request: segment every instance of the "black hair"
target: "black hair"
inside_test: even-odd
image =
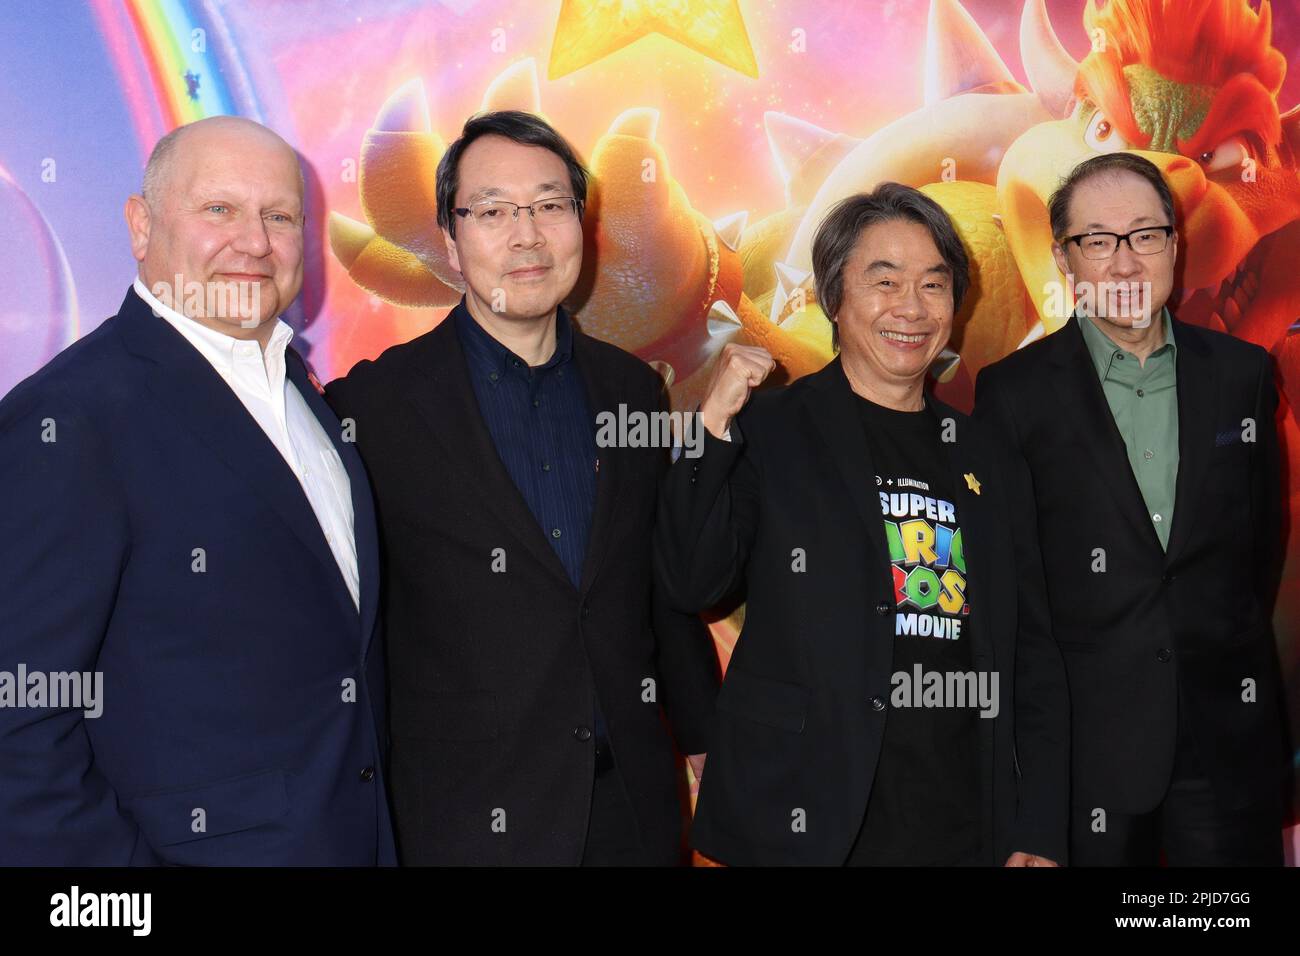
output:
[[[465,123],[460,137],[449,146],[439,163],[436,174],[437,223],[454,237],[455,198],[459,183],[459,161],[465,150],[476,140],[487,135],[497,135],[525,145],[539,146],[552,152],[564,162],[571,182],[572,193],[577,202],[578,215],[581,219],[587,194],[588,172],[566,140],[544,120],[531,113],[510,110],[476,114]]]
[[[1157,193],[1169,225],[1175,225],[1175,213],[1171,190],[1157,166],[1148,160],[1131,152],[1118,151],[1095,156],[1076,165],[1062,180],[1050,197],[1047,203],[1052,237],[1059,241],[1069,233],[1069,205],[1076,187],[1082,182],[1094,177],[1122,171],[1131,172],[1150,183]]]

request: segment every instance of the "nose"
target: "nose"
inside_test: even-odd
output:
[[[895,304],[894,312],[898,317],[913,321],[923,317],[925,313],[924,304],[915,285],[907,283],[902,294]]]
[[[240,223],[232,247],[236,252],[257,258],[262,258],[269,254],[271,246],[265,223],[260,216],[254,217],[250,216]]]
[[[538,229],[528,208],[522,207],[518,209],[517,215],[510,228],[510,248],[532,248],[545,242],[543,233]]]
[[[1140,272],[1142,268],[1140,257],[1133,251],[1128,241],[1121,241],[1110,259],[1108,271],[1113,276],[1129,276]]]

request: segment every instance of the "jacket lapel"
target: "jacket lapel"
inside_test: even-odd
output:
[[[1184,545],[1197,513],[1195,506],[1204,484],[1204,476],[1215,441],[1216,421],[1214,417],[1220,379],[1202,340],[1195,330],[1183,323],[1176,323],[1176,382],[1179,429],[1179,461],[1176,479],[1174,513],[1166,554],[1167,565]]]
[[[340,458],[348,475],[353,512],[354,539],[359,575],[359,597],[363,660],[368,653],[377,613],[379,582],[379,559],[377,529],[372,494],[366,473],[354,443],[342,441],[342,425],[310,381],[306,367],[300,355],[290,348],[285,360],[289,379],[298,390],[328,436]]]
[[[584,595],[589,591],[598,573],[611,528],[622,479],[628,466],[627,449],[617,446],[597,449],[599,466],[596,477],[596,496],[590,533],[585,551],[579,591]],[[573,355],[583,378],[593,419],[600,411],[615,411],[620,401],[618,383],[610,379],[604,366],[595,360],[588,337],[574,328],[573,333]]]
[[[854,395],[837,356],[829,365],[812,376],[812,388],[805,411],[811,422],[811,430],[822,444],[826,459],[832,462],[845,488],[868,544],[869,563],[866,569],[868,579],[861,582],[869,616],[882,598],[891,602],[890,615],[892,621],[893,583],[878,490],[875,484],[876,472]],[[865,644],[867,674],[888,674],[892,673],[893,641],[863,641],[861,633],[850,626],[839,630],[842,639],[860,648]]]
[[[1052,358],[1059,372],[1053,377],[1066,413],[1067,425],[1075,430],[1090,460],[1097,463],[1097,471],[1119,510],[1148,545],[1157,549],[1161,547],[1127,456],[1127,452],[1078,325],[1081,319],[1075,316],[1055,335],[1056,348]]]
[[[167,410],[235,474],[241,477],[297,537],[331,581],[336,596],[349,615],[356,615],[356,608],[304,491],[282,456],[220,375],[179,333],[160,318],[132,290],[119,313],[125,342],[132,352],[157,364],[145,378],[160,407]]]
[[[573,585],[560,559],[545,538],[541,528],[501,460],[478,405],[453,320],[449,317],[422,341],[425,354],[418,359],[408,395],[427,425],[432,439],[439,451],[440,465],[458,473],[463,486],[475,489],[482,501],[489,503],[485,511],[497,517],[512,538],[518,541],[534,559],[569,587]]]

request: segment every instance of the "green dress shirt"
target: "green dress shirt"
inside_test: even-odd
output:
[[[1129,462],[1162,548],[1167,548],[1175,500],[1176,478],[1179,464],[1176,351],[1171,320],[1167,308],[1161,314],[1166,341],[1141,364],[1133,353],[1119,347],[1099,329],[1091,318],[1080,316],[1078,320],[1085,343],[1102,385],[1107,402],[1126,447]]]

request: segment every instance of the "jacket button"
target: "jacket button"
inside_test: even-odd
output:
[[[584,604],[581,609],[581,618],[585,620],[589,618],[590,614],[590,610],[589,606]]]
[[[368,782],[372,781],[375,775],[375,771],[373,767],[368,766],[363,769],[360,774],[360,778],[362,782]]]
[[[1156,656],[1157,660],[1162,663],[1167,662],[1172,658],[1173,654],[1172,650],[1167,648],[1162,648],[1157,651]]]
[[[870,700],[870,704],[873,710],[877,712],[884,711],[886,706],[883,700],[878,697],[872,697]]]
[[[573,733],[575,738],[581,741],[588,741],[592,736],[592,731],[588,728],[584,726],[574,728]]]
[[[895,608],[889,602],[882,602],[876,605],[876,610],[879,615],[887,615]]]
[[[1172,583],[1175,579],[1175,574],[1168,572],[1162,574],[1161,580],[1165,585]]]

